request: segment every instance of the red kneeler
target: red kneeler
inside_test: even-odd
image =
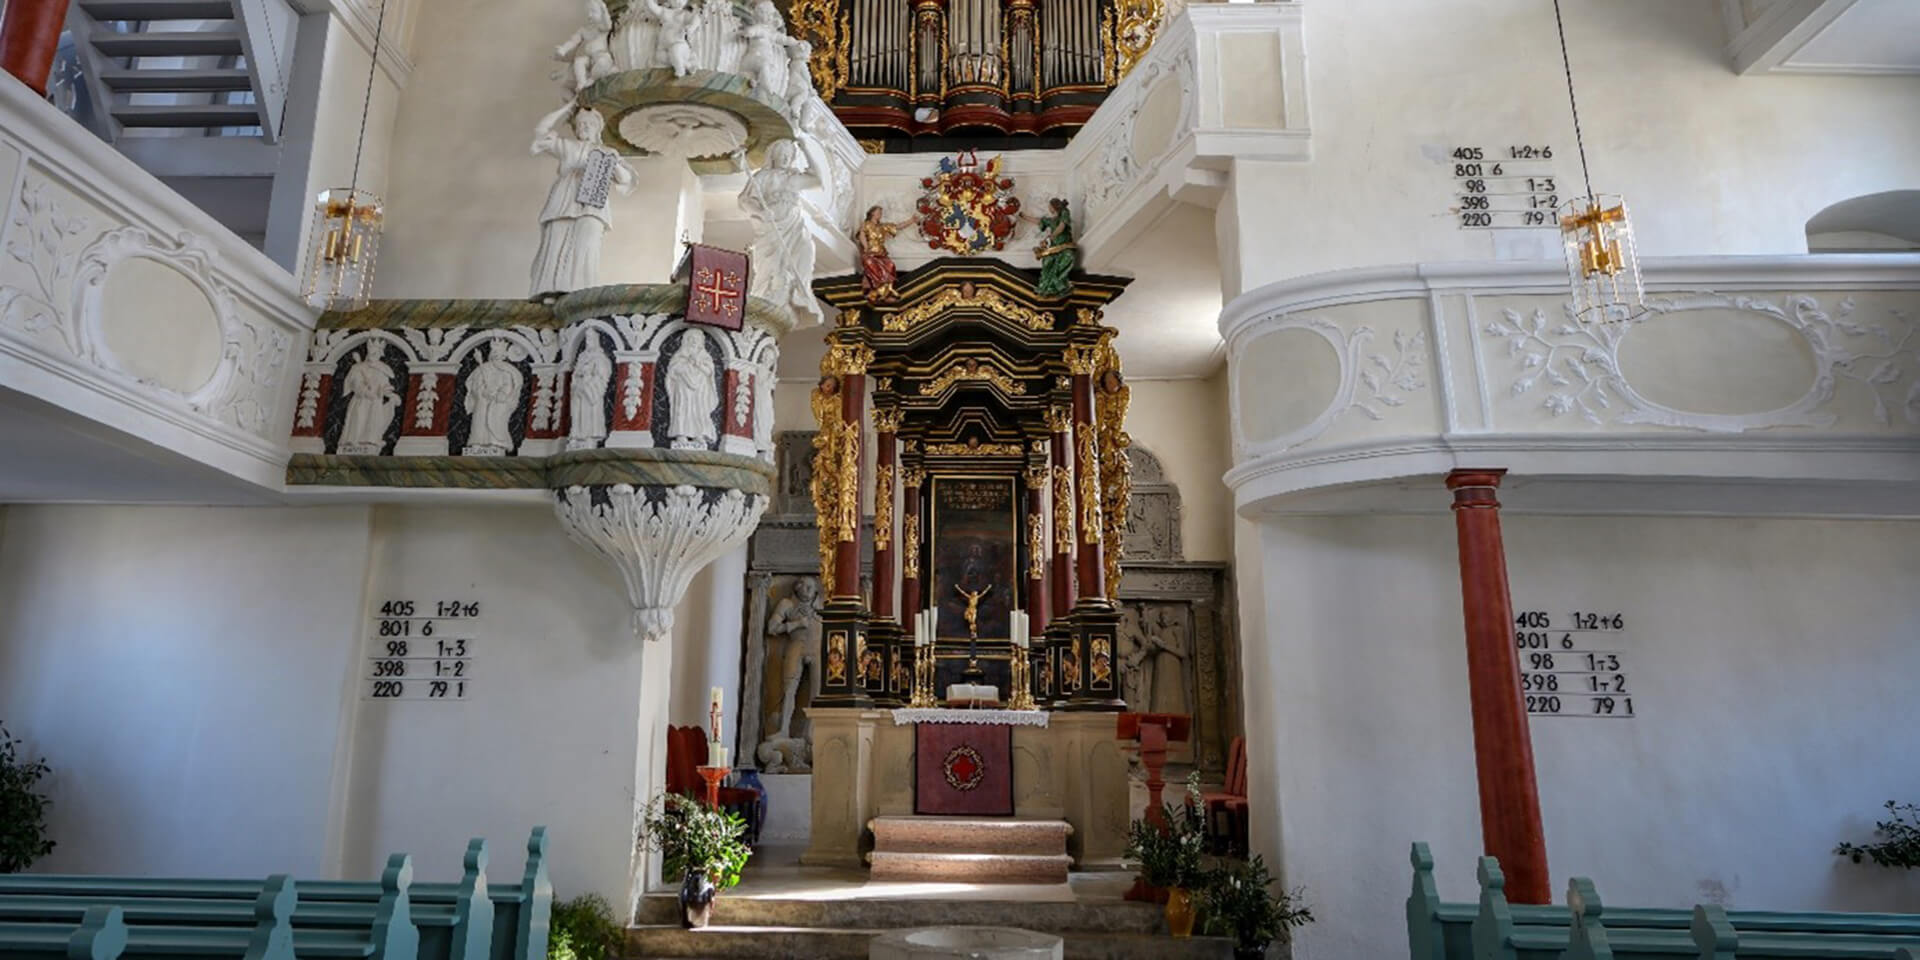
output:
[[[1209,831],[1222,847],[1230,854],[1243,857],[1248,854],[1248,839],[1247,762],[1244,737],[1235,737],[1231,744],[1223,791],[1202,793]]]
[[[704,800],[706,793],[706,782],[698,772],[700,767],[707,766],[709,755],[705,730],[697,726],[670,726],[668,734],[666,784],[666,792],[685,794]],[[739,814],[750,828],[746,839],[750,844],[757,841],[757,806],[760,800],[759,790],[723,786],[718,789],[719,806]]]

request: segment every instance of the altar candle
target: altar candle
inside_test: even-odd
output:
[[[714,742],[718,743],[721,737],[721,732],[723,709],[723,688],[715,685],[711,688],[710,709],[710,716],[711,736]]]
[[[718,741],[710,741],[709,746],[709,758],[708,765],[712,767],[728,767],[728,749]]]

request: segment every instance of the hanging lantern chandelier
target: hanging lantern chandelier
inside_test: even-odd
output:
[[[325,310],[346,311],[363,308],[369,303],[383,220],[383,204],[379,197],[357,186],[383,30],[386,0],[382,0],[378,13],[352,177],[349,186],[329,189],[318,194],[309,240],[310,263],[305,286],[305,298],[310,306]]]
[[[1636,319],[1647,311],[1628,209],[1621,195],[1594,193],[1588,169],[1559,0],[1553,2],[1585,193],[1561,205],[1557,212],[1570,276],[1573,314],[1579,323],[1614,322]]]

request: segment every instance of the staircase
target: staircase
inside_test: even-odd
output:
[[[1120,901],[931,899],[758,899],[723,894],[716,900],[712,926],[688,931],[679,925],[677,900],[671,895],[645,896],[634,927],[628,930],[626,958],[676,958],[808,960],[866,960],[871,936],[888,929],[942,926],[1007,926],[1062,935],[1067,960],[1227,960],[1233,956],[1231,940],[1214,937],[1173,938],[1165,934],[1162,906]]]
[[[298,15],[282,0],[75,0],[67,19],[91,109],[91,126],[108,142],[118,142],[126,129],[161,130],[182,134],[239,136],[275,143],[287,94]]]
[[[910,816],[881,816],[868,822],[876,843],[870,857],[872,881],[947,882],[1023,884],[1065,884],[1072,861],[1065,846],[1072,826],[1060,820]]]

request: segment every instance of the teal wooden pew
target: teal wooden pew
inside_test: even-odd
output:
[[[1415,960],[1598,960],[1617,956],[1646,960],[1718,960],[1734,958],[1814,958],[1890,960],[1901,948],[1920,952],[1920,916],[1900,914],[1795,913],[1763,911],[1727,912],[1715,905],[1686,910],[1654,908],[1605,908],[1590,881],[1578,877],[1570,884],[1567,906],[1508,904],[1504,894],[1504,878],[1493,858],[1481,858],[1478,870],[1481,894],[1477,903],[1445,903],[1438,898],[1430,850],[1418,842],[1412,848],[1413,885],[1406,904],[1410,956]]]
[[[547,865],[548,838],[545,826],[535,826],[528,839],[526,862],[520,883],[495,885],[486,882],[482,871],[472,865],[477,851],[480,865],[486,863],[483,843],[478,850],[471,844],[468,851],[469,872],[459,884],[416,883],[411,890],[416,913],[432,910],[459,910],[464,897],[472,903],[466,909],[470,927],[483,927],[482,914],[491,912],[491,935],[485,941],[467,940],[463,960],[545,960],[553,892]],[[338,903],[364,902],[369,893],[364,883],[325,881],[302,884],[302,900]]]
[[[118,907],[101,905],[87,909],[77,926],[47,923],[18,923],[0,922],[0,956],[22,960],[117,960],[126,946],[127,930]]]

